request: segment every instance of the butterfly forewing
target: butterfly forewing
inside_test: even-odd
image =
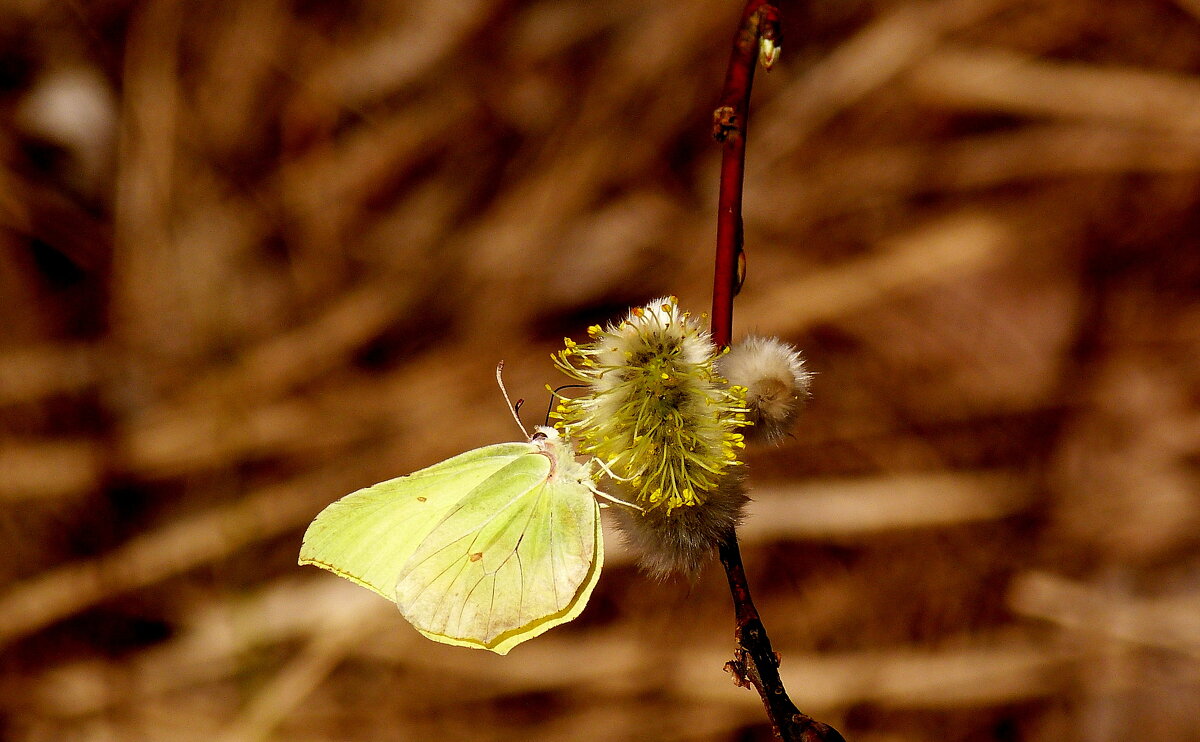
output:
[[[477,487],[507,465],[537,449],[531,443],[505,443],[475,449],[406,476],[386,481],[343,497],[325,508],[310,525],[304,536],[299,563],[319,566],[366,587],[391,600],[395,598],[394,589],[401,569],[432,528]]]

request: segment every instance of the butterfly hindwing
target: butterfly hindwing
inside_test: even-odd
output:
[[[513,646],[575,617],[583,608],[599,573],[602,554],[597,506],[588,486],[564,465],[552,476],[551,456],[560,453],[552,447],[546,452],[520,458],[496,473],[432,529],[402,570],[396,592],[397,602],[410,622],[429,638],[451,644],[484,648],[504,654]]]

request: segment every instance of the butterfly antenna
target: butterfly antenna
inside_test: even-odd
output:
[[[584,388],[588,385],[582,384],[565,384],[551,390],[548,384],[545,389],[551,391],[551,396],[548,403],[547,412],[545,417],[546,423],[549,426],[550,414],[554,407],[555,399],[560,397],[559,393],[562,389],[571,388]]]
[[[519,406],[514,406],[511,401],[502,379],[502,371],[504,364],[503,359],[497,364],[496,371],[496,379],[510,412],[517,424],[524,434],[527,440],[532,438],[520,420],[518,413]]]

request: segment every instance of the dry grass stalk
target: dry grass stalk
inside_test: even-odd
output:
[[[1190,76],[1121,68],[1100,68],[1090,65],[1054,63],[1034,60],[1001,50],[946,48],[929,57],[913,70],[909,80],[918,98],[940,107],[959,107],[1031,116],[1116,122],[1128,126],[1194,136],[1200,125],[1200,82]]]
[[[1035,572],[1018,576],[1010,588],[1009,603],[1021,614],[1050,621],[1068,630],[1104,635],[1110,638],[1139,645],[1172,650],[1195,657],[1200,656],[1200,594],[1192,590],[1149,599],[1117,594],[1098,586],[1086,584],[1048,573]]]

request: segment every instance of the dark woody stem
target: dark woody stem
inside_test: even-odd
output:
[[[744,277],[742,202],[748,110],[753,77],[761,53],[764,64],[769,65],[775,58],[760,46],[763,39],[779,44],[779,11],[764,0],[748,0],[734,42],[719,107],[714,112],[714,137],[723,144],[718,213],[717,241],[711,325],[712,339],[719,349],[730,346],[732,335],[733,301]],[[775,733],[783,740],[800,742],[845,741],[840,732],[800,712],[788,696],[778,673],[780,658],[772,649],[767,632],[752,601],[736,535],[732,529],[717,549],[728,579],[735,608],[735,658],[725,665],[738,685],[757,689]]]

